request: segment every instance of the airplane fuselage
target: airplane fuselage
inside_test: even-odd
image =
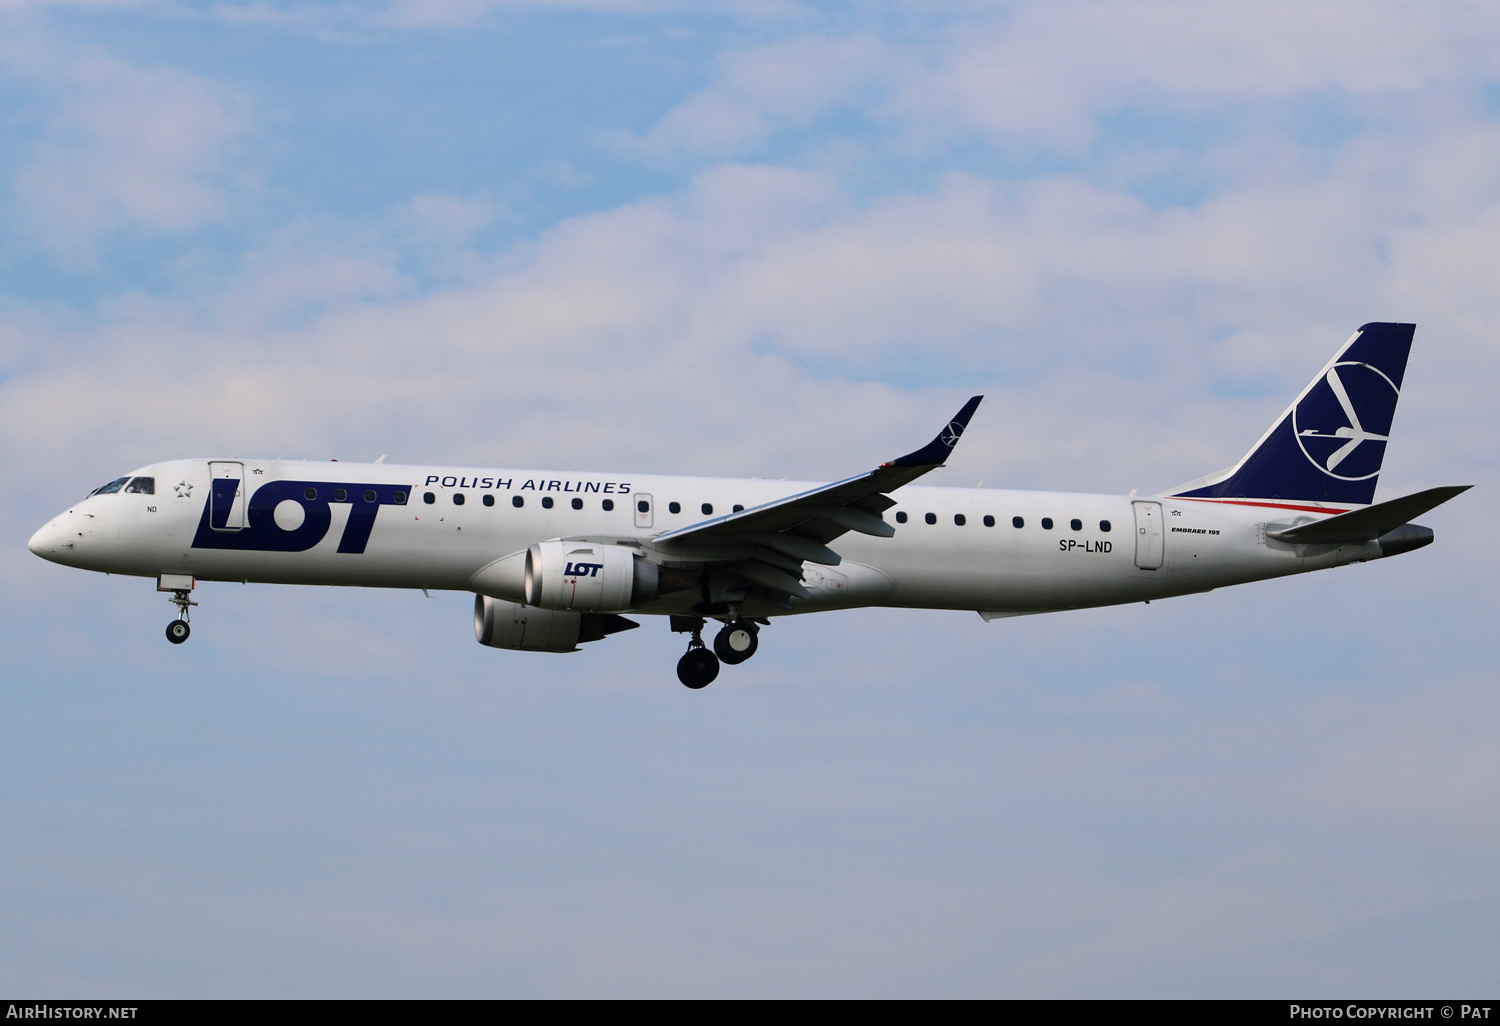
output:
[[[198,580],[475,591],[474,575],[496,560],[545,538],[630,540],[649,547],[657,535],[819,486],[791,481],[243,459],[169,461],[141,468],[129,477],[154,481],[154,491],[92,494],[37,531],[31,549],[54,562],[103,572],[141,576],[190,575]],[[810,596],[763,608],[750,601],[745,614],[766,616],[861,606],[894,606],[1023,613],[1145,601],[1380,557],[1376,544],[1298,545],[1267,538],[1267,528],[1344,512],[1345,505],[1223,501],[909,485],[890,493],[896,504],[882,515],[896,532],[887,538],[851,533],[838,540],[839,565],[807,563],[802,581]],[[701,598],[689,589],[674,591],[632,609],[641,613],[687,613]],[[213,472],[225,482],[216,493]]]

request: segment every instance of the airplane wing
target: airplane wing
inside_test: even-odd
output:
[[[808,597],[800,583],[803,560],[837,566],[841,557],[827,545],[850,530],[879,537],[891,537],[895,529],[879,515],[896,503],[886,494],[943,465],[984,397],[973,396],[936,437],[922,448],[853,477],[656,536],[651,544],[665,553],[684,559],[731,563],[725,568],[764,588],[790,595]]]
[[[1267,530],[1267,536],[1277,540],[1300,543],[1354,543],[1374,540],[1467,490],[1473,486],[1441,486],[1342,514],[1319,521],[1281,530]]]

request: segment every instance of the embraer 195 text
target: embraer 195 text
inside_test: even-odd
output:
[[[915,486],[913,482],[944,464],[981,401],[972,397],[930,444],[867,472],[830,484],[624,474],[218,458],[168,461],[147,466],[105,484],[36,532],[28,547],[46,560],[96,571],[152,577],[180,611],[166,632],[174,644],[186,640],[196,580],[460,590],[475,593],[475,634],[488,647],[563,653],[639,625],[623,614],[663,615],[692,641],[677,667],[683,684],[698,689],[756,652],[759,631],[775,616],[868,605],[977,610],[984,619],[1144,601],[1396,555],[1431,543],[1431,530],[1408,522],[1468,487],[1439,487],[1371,506],[1415,328],[1411,324],[1371,323],[1359,329],[1242,460],[1233,467],[1150,497]],[[701,638],[709,619],[723,623],[709,649]]]

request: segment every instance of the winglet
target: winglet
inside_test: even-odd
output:
[[[942,465],[963,433],[984,396],[975,396],[970,399],[943,430],[925,447],[883,465],[887,467],[929,467]]]

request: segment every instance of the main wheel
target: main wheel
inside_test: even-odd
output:
[[[166,629],[166,637],[172,644],[180,644],[187,640],[190,634],[190,625],[186,621],[179,619],[171,622]]]
[[[733,665],[743,662],[755,654],[758,646],[758,631],[753,624],[742,621],[735,621],[724,627],[716,636],[713,643],[714,651],[722,662]]]
[[[679,660],[677,671],[680,681],[690,689],[699,689],[705,687],[717,677],[720,667],[720,661],[713,653],[704,648],[692,648]]]

